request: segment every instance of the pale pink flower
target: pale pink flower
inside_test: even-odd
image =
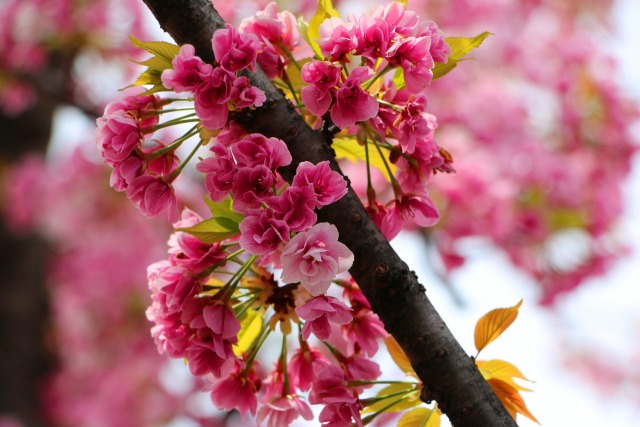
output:
[[[343,244],[338,241],[338,230],[334,225],[320,222],[307,231],[299,233],[291,239],[282,252],[281,259],[283,266],[281,278],[285,283],[293,283],[300,282],[312,295],[317,296],[326,292],[336,275],[347,271],[353,263],[353,253]]]
[[[212,40],[212,48],[217,62],[225,69],[234,72],[239,71],[245,68],[255,71],[257,54],[260,44],[256,36],[250,33],[238,33],[232,25],[226,23],[226,28],[217,30],[214,34]]]
[[[361,82],[371,76],[371,70],[366,67],[357,67],[352,71],[347,79],[344,83],[337,91],[335,97],[335,102],[331,109],[331,118],[334,124],[341,128],[347,128],[359,121],[364,121],[376,116],[378,112],[378,103],[376,99],[366,92],[360,86]]]
[[[126,193],[129,199],[137,206],[141,213],[147,216],[157,216],[161,211],[167,210],[169,220],[173,222],[178,219],[177,203],[175,194],[172,186],[161,177],[156,177],[147,175],[143,175],[136,178],[127,186]]]
[[[267,427],[284,427],[288,426],[296,419],[301,416],[305,420],[309,421],[313,419],[313,414],[308,404],[296,395],[287,395],[285,396],[275,397],[263,403],[258,413],[257,421],[260,424],[267,420]]]
[[[101,117],[97,119],[96,138],[96,142],[99,150],[102,156],[107,163],[113,166],[129,157],[134,149],[140,145],[143,140],[137,121],[123,110],[117,110],[109,114]]]
[[[305,321],[304,325],[301,332],[303,339],[307,340],[313,331],[316,337],[322,340],[328,339],[331,333],[331,324],[342,325],[349,323],[352,319],[351,310],[339,300],[333,297],[322,295],[311,299],[295,309],[297,315]]]
[[[451,48],[446,42],[444,33],[438,28],[437,24],[429,20],[420,22],[415,30],[416,36],[428,36],[431,38],[430,47],[430,53],[435,62],[447,63],[448,57],[451,53]]]
[[[186,44],[181,46],[179,53],[172,60],[173,69],[165,69],[162,73],[161,78],[164,86],[169,89],[174,89],[175,92],[193,92],[206,76],[210,75],[214,67],[210,64],[205,64],[199,57],[195,55],[195,49],[191,44]]]
[[[312,188],[316,196],[316,208],[320,208],[341,199],[347,192],[347,184],[343,176],[339,173],[331,170],[328,161],[323,161],[315,165],[306,161],[299,164],[292,182],[293,187],[308,187]]]
[[[299,42],[300,36],[296,17],[288,11],[278,12],[276,2],[272,2],[267,5],[263,11],[257,12],[255,16],[243,20],[240,26],[241,31],[255,34],[260,38],[275,44],[281,42],[290,49],[294,48]]]
[[[274,211],[274,217],[285,222],[292,231],[302,231],[314,225],[317,220],[317,215],[314,211],[316,204],[316,196],[311,187],[306,186],[304,187],[288,187],[280,195],[269,197],[266,201],[267,205]]]
[[[359,380],[372,381],[377,379],[381,374],[380,368],[378,364],[372,360],[370,360],[362,354],[353,354],[344,361],[344,365],[346,372],[346,378],[350,380]],[[366,385],[355,388],[360,393],[362,388],[369,388],[373,385]]]
[[[194,99],[195,111],[205,127],[212,130],[219,129],[223,127],[226,123],[228,115],[228,108],[227,103],[231,98],[231,93],[236,76],[232,73],[217,66],[210,74],[203,78],[203,82],[196,87],[194,94]]]
[[[136,86],[127,88],[121,92],[117,99],[106,105],[104,115],[107,116],[119,111],[123,111],[137,122],[139,128],[145,133],[152,133],[152,127],[159,122],[159,115],[152,113],[160,107],[162,103],[159,97],[155,94],[147,95],[142,95],[146,89],[141,86]]]
[[[258,209],[249,211],[239,226],[241,234],[239,241],[240,245],[249,252],[261,256],[267,256],[272,254],[277,251],[281,244],[289,241],[290,237],[290,231],[285,221],[275,218],[271,209]]]
[[[380,6],[372,15],[374,19],[383,21],[394,31],[399,34],[405,35],[409,35],[417,24],[419,23],[419,17],[416,12],[410,11],[406,11],[404,5],[398,2],[391,2],[385,6]]]
[[[345,22],[341,19],[336,17],[332,17],[327,19],[320,25],[319,30],[320,40],[318,41],[322,53],[331,61],[335,62],[342,61],[346,61],[346,55],[350,53],[357,47],[358,43],[353,31],[353,23],[349,22]]]

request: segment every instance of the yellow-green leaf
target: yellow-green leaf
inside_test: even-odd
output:
[[[162,85],[161,77],[161,73],[155,70],[148,69],[142,73],[133,84],[135,86],[147,85],[151,85],[155,86],[158,85]]]
[[[523,375],[519,369],[512,364],[502,360],[494,359],[487,361],[476,361],[476,365],[485,379],[485,380],[494,379],[494,378],[505,382],[520,391],[532,391],[519,385],[514,380],[515,377],[526,381],[530,381]]]
[[[307,40],[314,52],[319,58],[323,58],[323,56],[318,41],[320,39],[319,28],[322,23],[327,19],[333,17],[340,17],[339,13],[333,6],[331,0],[318,0],[318,8],[316,13],[310,20],[308,25]]]
[[[441,413],[437,408],[432,410],[424,407],[416,408],[402,416],[397,425],[399,427],[439,427],[441,423]]]
[[[343,158],[347,159],[357,164],[358,160],[365,162],[366,160],[365,148],[356,141],[354,136],[338,135],[333,140],[332,146],[338,159]],[[387,169],[385,168],[384,161],[375,147],[370,144],[369,147],[369,155],[370,165],[380,171],[387,180],[389,180]],[[394,176],[396,171],[396,166],[390,163],[387,158],[387,161]],[[386,152],[383,148],[382,153]]]
[[[516,305],[512,307],[495,309],[489,312],[480,318],[475,327],[474,338],[475,346],[479,354],[482,349],[483,349],[491,342],[500,336],[513,322],[517,318],[518,310],[522,303],[521,299]]]
[[[375,397],[382,399],[366,407],[362,412],[362,414],[373,413],[384,409],[385,412],[401,412],[416,406],[422,403],[419,397],[420,391],[418,390],[414,390],[415,386],[412,384],[392,384],[385,387],[378,392]],[[397,401],[399,401],[386,409],[384,408]],[[388,395],[390,397],[383,398]]]
[[[257,310],[249,309],[243,314],[240,319],[241,328],[238,334],[238,343],[232,346],[235,356],[241,356],[244,352],[248,351],[251,346],[259,336],[262,329],[263,310]]]
[[[491,33],[486,31],[474,37],[465,38],[461,37],[449,37],[445,39],[451,48],[451,52],[446,63],[436,63],[433,69],[433,78],[434,80],[443,76],[449,72],[468,54],[473,50],[481,45],[482,43]]]
[[[399,67],[396,70],[393,77],[393,81],[398,89],[401,89],[405,87],[404,73],[403,69]]]
[[[205,243],[213,244],[235,236],[239,234],[239,231],[235,230],[231,230],[224,225],[215,218],[209,218],[191,227],[185,228],[176,228],[176,231],[185,232],[192,235]]]
[[[232,221],[236,224],[236,228],[239,223],[244,219],[243,215],[234,211],[232,208],[232,200],[229,196],[223,200],[219,202],[214,202],[210,199],[204,196],[204,200],[208,207],[211,213],[214,218],[226,218]],[[232,230],[232,227],[227,229]]]
[[[136,39],[134,36],[130,35],[130,40],[133,45],[144,50],[165,61],[169,65],[165,68],[170,68],[173,66],[171,64],[173,59],[179,52],[180,47],[176,45],[167,42],[157,41],[146,42]]]
[[[406,355],[393,336],[391,335],[384,339],[384,342],[392,358],[398,367],[407,375],[413,377],[417,379],[418,378],[413,368]]]

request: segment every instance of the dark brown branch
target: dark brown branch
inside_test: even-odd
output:
[[[409,358],[424,387],[423,400],[437,400],[441,409],[455,426],[483,426],[492,427],[516,425],[480,374],[471,358],[464,352],[426,296],[424,287],[417,281],[417,277],[398,256],[371,220],[355,193],[350,189],[349,193],[339,201],[319,211],[319,221],[332,223],[338,228],[341,241],[351,249],[356,258],[350,272],[390,333],[394,336]],[[291,104],[262,72],[248,74],[253,84],[263,90],[268,97],[264,107],[234,115],[234,119],[249,132],[258,132],[270,137],[277,137],[285,141],[293,157],[293,163],[280,172],[290,182],[298,164],[303,161],[319,162],[329,159],[332,169],[339,171],[330,142],[322,133],[313,131],[295,111]],[[180,44],[190,43],[195,46],[197,54],[210,63],[213,59],[211,37],[214,31],[223,26],[224,22],[213,8],[210,0],[144,0],[163,28]]]

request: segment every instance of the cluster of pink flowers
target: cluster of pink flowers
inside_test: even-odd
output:
[[[143,95],[144,88],[136,87],[125,91],[121,98],[107,105],[103,116],[97,120],[96,143],[105,162],[113,168],[111,175],[111,186],[118,191],[126,191],[127,196],[135,203],[145,216],[154,216],[167,209],[170,220],[177,217],[177,202],[171,183],[175,178],[179,161],[174,151],[159,141],[150,139],[159,121],[159,116],[156,112],[166,103],[155,95]],[[150,142],[145,147],[144,142]]]

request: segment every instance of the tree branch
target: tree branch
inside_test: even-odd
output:
[[[430,302],[416,276],[399,257],[369,217],[355,192],[349,187],[349,193],[339,201],[318,211],[319,221],[332,223],[338,228],[341,241],[349,247],[356,257],[350,272],[386,327],[406,353],[415,371],[424,384],[423,401],[436,400],[440,408],[455,426],[495,427],[516,425],[479,372],[473,361],[460,346]],[[296,112],[291,104],[262,72],[246,73],[253,84],[265,92],[267,99],[263,107],[251,111],[246,110],[232,116],[247,132],[257,132],[269,137],[276,137],[285,141],[293,157],[293,163],[280,171],[283,176],[290,183],[299,163],[303,161],[317,162],[329,160],[333,170],[340,171],[331,148],[330,136],[312,130]],[[170,34],[178,44],[193,44],[197,54],[207,62],[213,62],[211,39],[214,30],[224,27],[224,22],[214,9],[210,0],[144,0],[159,22],[162,28]]]

